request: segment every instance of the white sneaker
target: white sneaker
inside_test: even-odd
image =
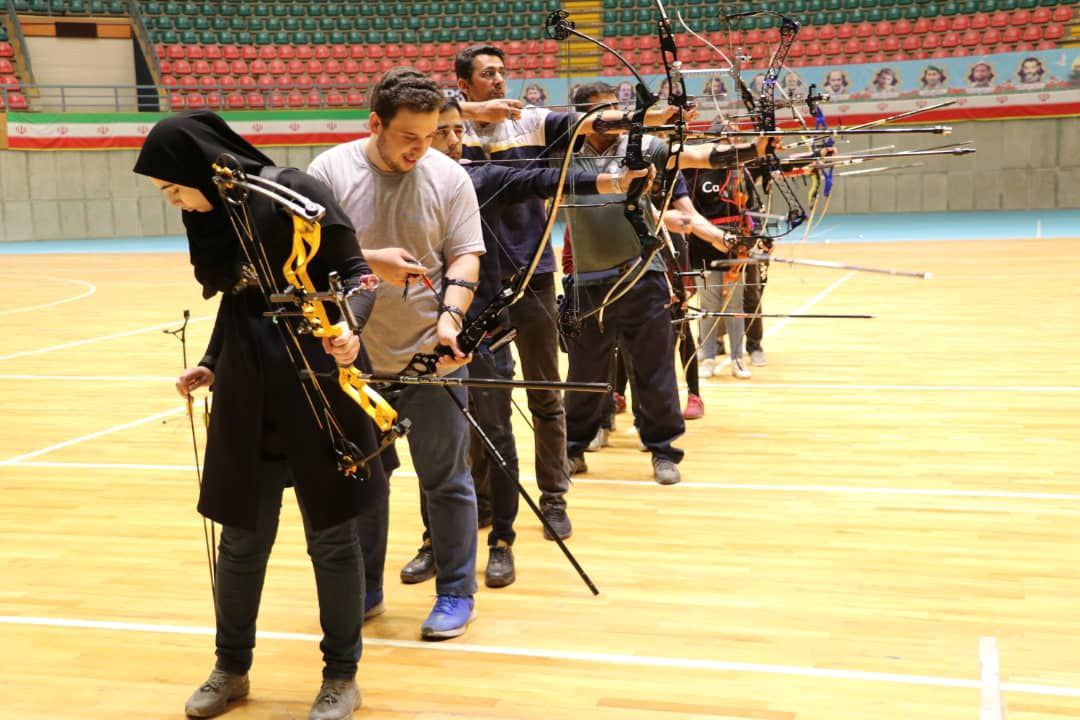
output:
[[[586,448],[586,452],[595,452],[600,450],[601,448],[609,446],[609,430],[605,428],[600,427],[596,435]]]
[[[766,356],[762,350],[755,350],[750,353],[751,366],[767,366],[767,361]]]
[[[709,358],[698,362],[698,370],[699,378],[709,378],[715,376],[716,358]]]
[[[752,377],[752,373],[745,366],[741,358],[732,358],[731,362],[732,374],[735,377],[739,379],[749,379]]]

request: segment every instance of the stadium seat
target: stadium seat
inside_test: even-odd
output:
[[[266,104],[266,98],[262,93],[256,92],[246,94],[245,99],[245,104],[247,109],[263,109]]]
[[[229,109],[236,110],[243,109],[246,105],[246,97],[241,93],[235,92],[227,95],[226,98],[226,104]]]

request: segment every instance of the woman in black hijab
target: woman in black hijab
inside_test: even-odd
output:
[[[260,289],[244,280],[245,252],[213,182],[211,165],[223,153],[231,154],[250,177],[275,164],[213,113],[200,111],[176,115],[160,121],[150,132],[133,170],[160,188],[172,205],[182,209],[194,273],[206,298],[222,294],[209,347],[198,367],[186,370],[176,385],[184,397],[197,388],[213,386],[214,408],[208,431],[205,465],[198,507],[202,514],[222,524],[215,597],[217,662],[208,680],[187,700],[187,715],[206,718],[223,712],[228,702],[246,695],[255,637],[255,623],[268,557],[276,535],[283,489],[294,485],[315,572],[323,634],[324,680],[309,717],[320,720],[350,717],[360,701],[355,679],[364,611],[364,573],[354,518],[386,493],[388,471],[398,464],[392,448],[370,464],[365,478],[343,476],[324,427],[317,423],[281,328],[262,314],[269,309]],[[335,270],[349,289],[371,272],[358,246],[352,226],[323,184],[302,172],[289,167],[273,179],[325,207],[321,246],[308,268],[315,287],[326,288],[328,274]],[[253,234],[262,247],[279,288],[287,285],[280,271],[292,249],[292,218],[269,199],[252,192],[247,201]],[[329,380],[322,389],[346,436],[367,455],[379,443],[371,420]],[[336,376],[335,363],[348,364],[358,359],[360,339],[348,332],[322,345],[309,335],[299,336],[302,353],[314,370]],[[361,290],[348,299],[361,327],[372,310],[374,292]]]

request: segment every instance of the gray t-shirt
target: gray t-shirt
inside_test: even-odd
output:
[[[641,255],[641,244],[632,226],[624,214],[625,193],[608,195],[571,195],[572,188],[567,188],[568,203],[581,204],[599,204],[599,207],[574,208],[565,210],[570,232],[575,268],[576,272],[588,272],[612,269]],[[603,153],[599,153],[588,143],[573,157],[574,170],[602,173],[619,173],[626,152],[627,136],[623,135]],[[646,135],[643,140],[643,154],[646,160],[657,165],[661,171],[667,159],[667,144],[654,136]],[[663,271],[663,260],[657,255],[649,269]],[[647,192],[643,197],[643,203],[649,203]],[[647,207],[646,218],[649,223],[650,213]]]
[[[436,288],[441,288],[446,261],[467,253],[482,254],[485,250],[476,194],[467,172],[456,162],[438,151],[428,151],[412,171],[405,173],[386,173],[373,166],[365,155],[365,139],[333,147],[315,157],[307,172],[326,183],[354,226],[362,249],[404,248],[429,269],[428,276]],[[383,283],[377,290],[375,306],[362,338],[376,373],[399,373],[417,352],[431,352],[437,343],[438,298],[420,283],[414,283],[403,300],[402,290]]]

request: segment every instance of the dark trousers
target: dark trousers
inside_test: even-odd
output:
[[[558,381],[558,332],[554,276],[553,272],[534,275],[522,299],[510,308],[510,321],[518,332],[515,341],[524,379],[533,380]],[[527,390],[528,403],[535,430],[535,467],[538,486],[541,492],[541,505],[565,502],[564,496],[569,489],[569,471],[565,456],[567,425],[562,396],[558,390]]]
[[[283,491],[291,479],[289,466],[283,461],[264,461],[260,469],[257,525],[255,532],[223,525],[220,538],[215,602],[217,668],[230,673],[243,674],[251,667],[256,637],[256,622],[269,556],[276,537]],[[361,632],[365,588],[363,562],[354,519],[322,531],[313,531],[301,506],[308,552],[314,569],[323,639],[320,645],[324,661],[323,678],[346,679],[355,677],[362,647]]]
[[[743,297],[744,301],[743,308],[746,313],[755,313],[760,314],[762,310],[762,296],[768,273],[768,264],[748,264],[745,269],[745,281]],[[746,344],[746,353],[762,350],[763,323],[761,318],[749,318],[745,320]]]
[[[568,340],[569,364],[568,380],[575,382],[606,382],[610,379],[611,360],[616,344],[625,360],[634,400],[634,413],[643,443],[652,454],[680,462],[684,452],[671,444],[686,431],[680,407],[674,368],[674,342],[670,310],[666,307],[671,297],[663,273],[650,271],[622,298],[606,308],[602,332],[595,316],[585,321],[581,334]],[[600,426],[605,404],[604,394],[567,393],[567,456],[581,457]],[[599,304],[610,285],[579,288],[577,293],[583,313]]]
[[[407,436],[411,455],[420,483],[422,508],[428,513],[436,569],[436,590],[438,594],[465,597],[474,596],[477,586],[475,577],[477,512],[474,488],[468,462],[469,426],[445,388],[430,386],[406,386],[392,402],[399,415],[412,421],[412,429]],[[366,511],[357,521],[363,550],[368,590],[382,589],[386,555],[389,517],[388,502],[382,502]],[[467,402],[467,393],[463,387],[450,390],[461,402]],[[468,377],[467,371],[463,367],[450,374],[456,377]]]
[[[679,357],[683,365],[689,394],[700,395],[700,391],[697,358],[697,346],[693,336],[690,322],[683,322],[676,326],[679,330],[677,336]]]

